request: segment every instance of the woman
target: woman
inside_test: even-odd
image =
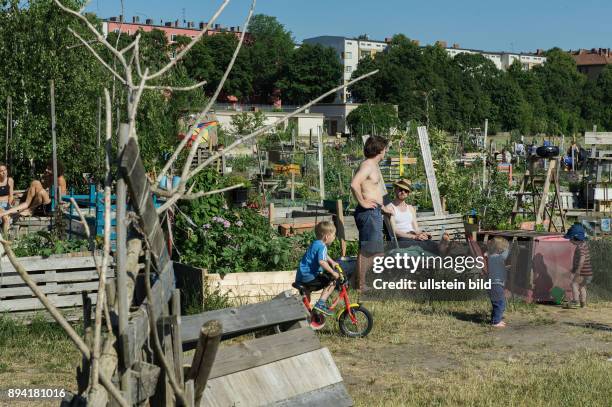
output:
[[[20,213],[26,210],[33,210],[39,207],[42,208],[41,212],[46,215],[51,213],[51,205],[50,190],[53,185],[53,164],[51,160],[47,164],[44,174],[42,178],[42,182],[37,180],[32,181],[28,189],[24,199],[20,204],[1,213],[0,215],[4,217],[16,213]],[[66,181],[64,177],[64,169],[62,163],[57,161],[58,177],[58,184],[60,192],[60,196],[66,194],[67,188]]]
[[[386,206],[387,212],[392,214],[390,221],[395,236],[399,242],[409,242],[431,252],[445,251],[446,245],[444,247],[440,246],[431,240],[431,236],[429,233],[422,231],[419,227],[415,208],[411,205],[407,204],[406,200],[412,190],[411,181],[406,179],[402,179],[394,183],[394,200]],[[450,239],[448,234],[444,233],[442,240],[447,243]],[[407,247],[407,243],[402,243],[401,247]]]
[[[13,191],[14,189],[14,182],[12,178],[8,176],[8,168],[4,163],[0,163],[0,208],[2,211],[6,211],[13,205],[14,201]],[[2,220],[4,231],[6,232],[8,228],[10,219],[9,216],[2,216]]]

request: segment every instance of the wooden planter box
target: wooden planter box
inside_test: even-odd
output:
[[[217,291],[221,295],[226,295],[237,305],[241,305],[260,302],[268,300],[287,290],[298,293],[291,285],[295,280],[296,270],[286,271],[256,272],[233,273],[227,274],[223,277],[216,273],[209,273],[204,269],[196,268],[174,262],[174,268],[178,287],[183,291],[190,291],[190,295],[196,295],[204,302],[204,293]]]
[[[71,253],[63,255],[54,255],[44,258],[39,256],[33,257],[25,257],[18,259],[40,288],[48,297],[53,304],[67,313],[72,318],[78,318],[82,316],[82,310],[73,313],[69,311],[75,307],[80,307],[83,303],[84,294],[91,299],[92,304],[96,304],[98,284],[98,275],[91,252]],[[23,281],[7,258],[3,258],[0,262],[0,312],[16,318],[28,318],[38,311],[45,310],[43,306]],[[110,281],[114,276],[114,270],[109,268],[107,277]],[[101,256],[96,258],[101,264]]]

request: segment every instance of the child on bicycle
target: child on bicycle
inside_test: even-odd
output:
[[[315,228],[316,240],[309,247],[300,262],[296,275],[296,283],[301,284],[304,288],[308,297],[314,291],[323,290],[319,299],[313,308],[319,312],[328,315],[333,315],[325,303],[334,290],[335,286],[335,281],[341,276],[333,269],[339,265],[327,255],[327,248],[335,239],[336,229],[333,223],[328,221],[324,221],[317,224]]]

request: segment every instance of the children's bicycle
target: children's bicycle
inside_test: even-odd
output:
[[[370,332],[373,326],[373,318],[369,310],[359,303],[351,303],[348,294],[348,280],[339,264],[335,269],[341,275],[336,284],[337,296],[329,307],[330,311],[335,312],[335,317],[339,324],[339,329],[343,335],[354,338],[363,337],[367,336]],[[314,310],[310,300],[310,294],[307,294],[307,290],[300,284],[294,282],[293,287],[297,289],[302,297],[303,303],[310,313],[310,325],[312,329],[319,330],[323,328],[326,322],[326,316],[318,311]]]

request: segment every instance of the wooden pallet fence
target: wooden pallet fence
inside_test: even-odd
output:
[[[47,258],[37,257],[30,257],[20,258],[20,261],[32,278],[55,306],[62,309],[80,307],[83,303],[83,291],[92,299],[92,305],[96,303],[98,284],[98,275],[91,252],[84,255],[55,255]],[[21,278],[7,259],[3,259],[0,263],[0,312],[4,312],[11,316],[20,317],[44,308]],[[107,280],[114,277],[113,268],[108,269]],[[97,259],[101,264],[101,255]]]

